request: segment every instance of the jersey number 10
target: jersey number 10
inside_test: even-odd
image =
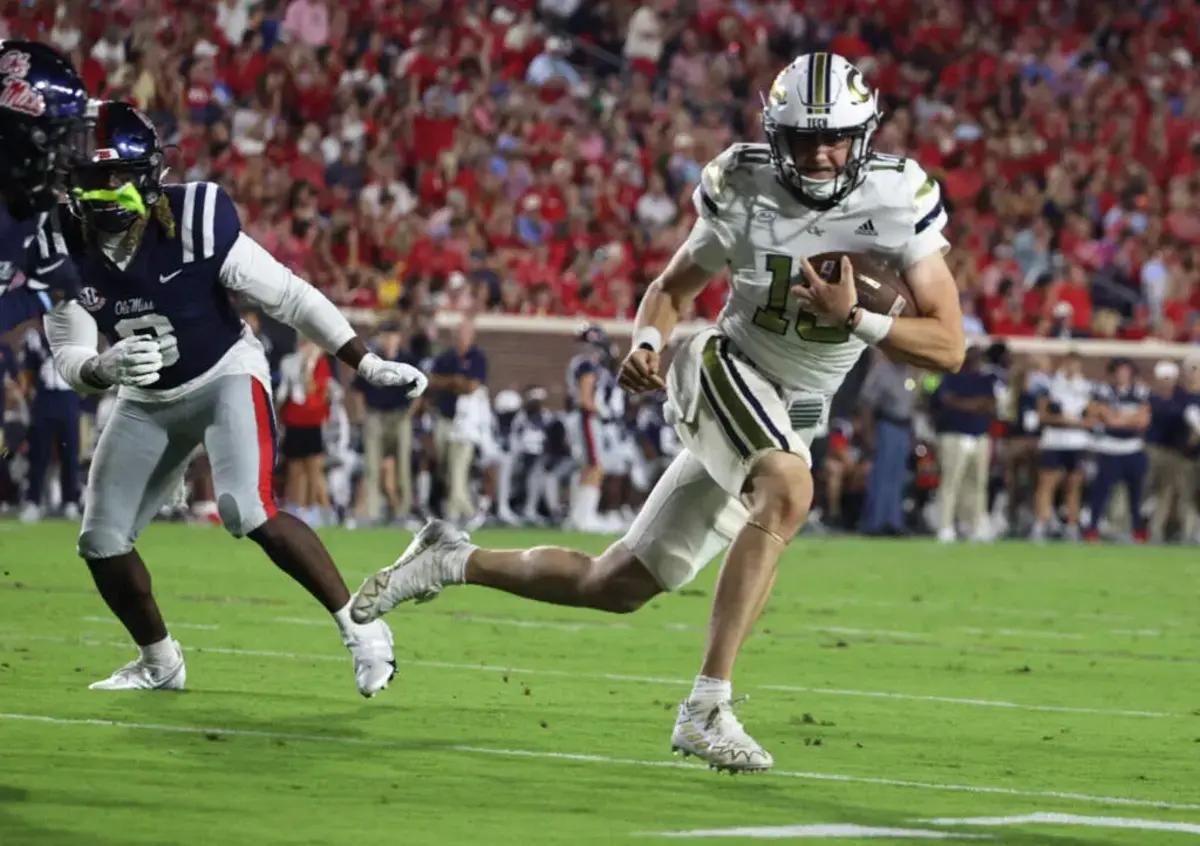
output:
[[[786,309],[790,286],[792,282],[793,257],[779,254],[767,254],[765,264],[771,278],[767,305],[757,307],[754,317],[754,325],[776,334],[785,335],[788,330],[789,320]],[[836,344],[847,342],[850,333],[842,326],[819,325],[817,316],[801,309],[797,314],[794,329],[798,337],[809,342]]]

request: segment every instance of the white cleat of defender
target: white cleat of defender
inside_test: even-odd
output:
[[[360,694],[369,699],[388,686],[396,671],[393,646],[393,636],[387,625],[377,620],[368,624],[355,626],[353,630],[343,635],[343,641],[353,658],[356,685]]]
[[[379,571],[365,581],[352,598],[350,614],[355,623],[363,624],[376,620],[399,604],[412,600],[423,602],[434,599],[446,584],[457,583],[446,563],[447,553],[460,548],[470,540],[468,535],[446,521],[432,520],[421,529],[394,564]]]
[[[149,663],[141,656],[123,666],[107,678],[90,684],[89,689],[98,690],[184,690],[186,679],[186,670],[182,651],[177,641],[172,641],[176,651],[175,660],[168,664]]]
[[[687,756],[694,755],[706,761],[712,769],[733,773],[763,772],[773,767],[773,757],[747,733],[733,711],[734,701],[719,702],[707,710],[694,710],[686,701],[680,704],[676,723],[672,735],[672,751]]]

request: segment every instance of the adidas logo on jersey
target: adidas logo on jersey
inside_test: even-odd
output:
[[[855,234],[869,236],[877,236],[878,233],[871,219],[868,219],[855,230]]]

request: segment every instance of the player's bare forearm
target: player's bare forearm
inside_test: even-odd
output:
[[[706,286],[711,274],[693,261],[686,245],[679,248],[666,267],[651,283],[641,301],[635,320],[635,333],[641,329],[651,327],[658,331],[665,344],[679,321],[681,315]]]
[[[662,351],[687,307],[705,287],[712,274],[692,259],[688,244],[680,246],[662,273],[651,283],[642,299],[636,316],[632,348],[620,367],[618,381],[622,388],[633,393],[664,389],[665,385],[660,369]]]
[[[917,318],[896,318],[886,338],[879,344],[893,359],[926,369],[950,372],[957,372],[961,366],[965,352],[965,342],[960,319],[956,325],[948,325],[945,319],[938,317],[921,317]]]
[[[920,317],[899,317],[895,319],[886,338],[879,344],[893,358],[923,368],[957,373],[965,357],[965,341],[957,285],[940,252],[936,252],[918,261],[905,270],[905,277],[915,295]]]
[[[368,350],[362,338],[356,335],[337,350],[336,357],[341,361],[356,371],[363,357],[367,354]]]

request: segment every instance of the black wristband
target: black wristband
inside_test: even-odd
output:
[[[641,342],[636,349],[649,351],[653,352],[657,352],[653,346],[648,342]]]
[[[848,331],[852,331],[856,325],[856,319],[862,307],[856,303],[849,310],[845,323],[845,327]]]

